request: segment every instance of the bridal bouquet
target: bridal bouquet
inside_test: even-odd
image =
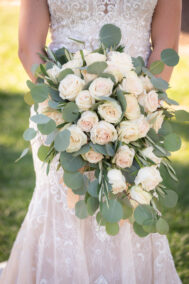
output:
[[[171,49],[166,49],[162,51],[160,60],[153,62],[148,70],[142,57],[134,58],[124,52],[124,47],[120,45],[121,33],[119,28],[111,24],[107,24],[102,27],[99,34],[100,44],[98,49],[91,51],[83,49],[72,53],[64,47],[54,52],[47,48],[46,55],[41,55],[45,63],[38,66],[34,66],[37,83],[27,82],[30,91],[25,97],[25,101],[30,105],[34,104],[36,114],[30,118],[37,126],[37,131],[29,127],[24,133],[24,138],[28,141],[34,138],[38,131],[46,137],[46,142],[38,149],[38,156],[40,160],[47,164],[47,175],[52,159],[59,154],[59,165],[57,169],[63,168],[63,179],[65,184],[72,189],[73,193],[80,196],[80,200],[75,204],[75,213],[77,217],[83,219],[89,216],[95,215],[99,226],[105,226],[106,232],[111,235],[115,235],[119,232],[120,220],[128,219],[133,226],[135,233],[142,237],[154,232],[164,234],[168,232],[169,226],[160,212],[161,207],[171,208],[175,206],[177,201],[177,193],[166,186],[167,175],[177,182],[176,174],[169,158],[172,151],[178,150],[182,144],[179,136],[173,132],[169,121],[175,117],[179,120],[188,119],[189,114],[181,110],[174,111],[173,105],[178,103],[168,98],[165,90],[169,87],[167,82],[155,76],[163,71],[164,65],[173,66],[177,64],[179,59],[177,53]],[[94,172],[94,179],[90,180],[82,170]],[[48,105],[41,113],[39,110],[39,104],[46,101]],[[25,155],[28,150],[24,150],[21,157]]]

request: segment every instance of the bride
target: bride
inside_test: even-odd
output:
[[[62,179],[62,169],[56,171],[58,161],[55,156],[48,176],[37,156],[38,149],[43,142],[44,137],[39,133],[31,142],[36,179],[36,186],[27,214],[15,241],[7,266],[3,272],[0,280],[0,284],[88,284],[92,283],[99,284],[174,284],[181,283],[176,271],[166,236],[155,233],[143,238],[137,236],[128,222],[123,223],[118,235],[114,237],[107,235],[103,228],[98,228],[94,216],[81,221],[76,217],[72,205],[75,196],[70,197],[69,189],[65,186]],[[83,47],[68,37],[86,41],[85,49],[92,49],[98,46],[98,34],[101,26],[107,23],[113,23],[120,27],[122,32],[122,43],[126,46],[125,51],[133,56],[142,56],[147,64],[159,59],[160,53],[164,48],[172,48],[177,49],[180,29],[181,7],[181,0],[68,0],[21,0],[19,35],[19,57],[26,71],[32,80],[36,81],[31,72],[31,66],[35,63],[40,63],[40,59],[37,53],[42,52],[45,45],[49,24],[52,36],[51,49],[55,50],[63,46],[74,52]],[[169,80],[172,72],[171,67],[166,67],[161,75],[162,79]],[[31,116],[35,111],[31,106]]]

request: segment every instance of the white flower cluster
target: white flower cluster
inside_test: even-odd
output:
[[[112,190],[114,194],[121,192],[128,189],[125,177],[122,173],[121,169],[128,168],[132,166],[135,155],[135,151],[131,143],[145,137],[151,127],[158,133],[164,119],[163,111],[157,109],[161,106],[158,94],[147,75],[138,76],[133,66],[132,59],[128,54],[115,51],[111,51],[106,55],[95,52],[92,53],[83,49],[83,53],[87,67],[96,62],[106,62],[106,66],[104,73],[111,75],[107,76],[87,73],[87,68],[83,68],[83,59],[79,51],[75,53],[72,60],[69,61],[60,68],[56,66],[47,70],[48,76],[53,82],[58,84],[58,76],[60,72],[68,68],[72,69],[73,74],[68,74],[59,83],[58,89],[60,97],[64,100],[75,102],[78,107],[80,112],[80,116],[76,123],[72,124],[68,128],[71,134],[70,143],[66,151],[71,152],[78,151],[81,147],[89,142],[100,145],[105,145],[111,142],[120,141],[120,145],[111,161],[116,167],[109,170],[108,175],[109,182],[112,186]],[[149,146],[141,150],[143,157],[151,160],[156,165],[147,166],[140,168],[134,182],[136,184],[130,188],[130,197],[138,203],[149,203],[152,197],[149,191],[153,190],[162,180],[158,168],[161,161],[153,152],[153,147]],[[91,148],[88,152],[82,155],[83,159],[91,163],[99,163],[102,159],[106,158],[104,154],[95,151]],[[121,90],[126,103],[126,107],[124,111],[121,102],[116,96],[116,88]],[[59,115],[56,119],[60,120]],[[112,80],[112,74],[115,80]]]

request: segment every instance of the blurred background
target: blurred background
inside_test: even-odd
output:
[[[28,145],[22,138],[23,131],[28,127],[29,113],[29,107],[24,103],[23,96],[27,89],[25,82],[27,77],[17,57],[17,33],[19,9],[19,1],[13,1],[0,0],[0,262],[4,262],[8,259],[14,240],[25,215],[34,189],[35,181],[31,153],[17,164],[13,163],[22,151]],[[172,158],[180,181],[176,184],[170,181],[172,187],[176,189],[180,197],[177,207],[166,213],[166,218],[170,225],[170,231],[168,238],[178,273],[185,284],[189,283],[189,142],[189,124],[174,123],[173,128],[182,135],[182,146],[181,150],[173,154]],[[182,31],[180,39],[180,60],[179,64],[175,69],[171,81],[172,88],[169,92],[169,96],[177,101],[189,111],[189,0],[183,0],[183,12]]]

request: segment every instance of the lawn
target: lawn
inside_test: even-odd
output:
[[[0,261],[5,261],[8,257],[14,240],[25,215],[32,195],[35,182],[31,153],[17,164],[13,162],[27,145],[22,138],[22,134],[28,125],[29,111],[29,107],[23,102],[23,96],[26,89],[25,81],[27,77],[17,57],[17,33],[18,11],[17,7],[0,7],[0,12],[1,16],[0,21],[0,60],[1,64],[0,75],[0,127],[1,131],[0,140],[0,237]],[[165,214],[170,225],[170,232],[168,236],[172,253],[173,255],[177,270],[183,282],[187,284],[189,277],[189,177],[188,173],[189,169],[189,132],[189,125],[175,124],[174,127],[182,135],[183,141],[181,150],[173,154],[172,158],[180,180],[178,184],[173,184],[171,180],[169,185],[177,189],[180,198],[177,207]],[[185,105],[189,110],[189,86],[188,82],[189,74],[189,56],[181,56],[180,62],[174,73],[171,82],[173,89],[169,91],[170,97],[177,100],[181,105]]]

